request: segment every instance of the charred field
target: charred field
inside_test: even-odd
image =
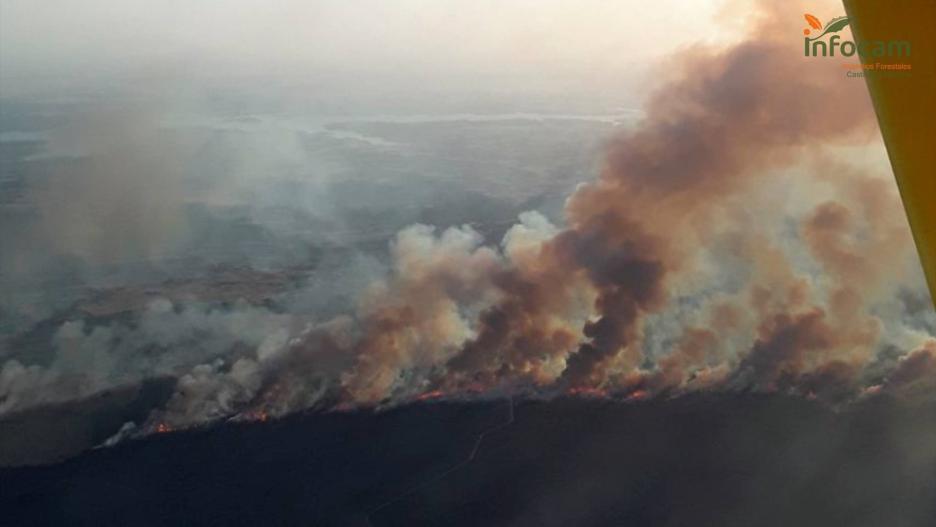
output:
[[[95,450],[56,465],[0,469],[0,501],[5,525],[507,525],[653,526],[672,525],[923,525],[936,514],[936,474],[929,449],[936,434],[936,405],[909,405],[880,397],[837,411],[803,398],[748,393],[698,394],[630,403],[594,398],[415,403],[383,411],[306,412],[267,422],[233,422],[146,437]]]

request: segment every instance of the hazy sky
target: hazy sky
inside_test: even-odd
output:
[[[605,79],[632,77],[656,57],[686,43],[714,39],[720,24],[712,22],[723,2],[668,0],[388,0],[288,0],[273,2],[254,0],[63,0],[43,2],[32,0],[0,0],[0,78],[8,94],[26,90],[38,79],[127,78],[158,75],[179,78],[220,75],[274,75],[298,77],[327,74],[372,74],[416,75],[429,82],[467,76],[552,78],[601,83]]]

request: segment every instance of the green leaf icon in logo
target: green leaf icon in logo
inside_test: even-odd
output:
[[[836,32],[840,31],[849,25],[849,21],[847,16],[843,16],[832,19],[828,23],[824,29],[824,33]]]
[[[829,33],[834,33],[838,32],[842,30],[849,25],[849,21],[847,16],[841,16],[843,17],[838,17],[831,20],[826,24],[822,33],[818,36],[809,40],[815,40]]]

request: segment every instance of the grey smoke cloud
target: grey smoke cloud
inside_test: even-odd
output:
[[[273,416],[310,407],[341,408],[400,404],[423,397],[471,397],[493,393],[564,393],[632,398],[661,397],[695,391],[750,389],[795,394],[839,405],[884,393],[911,398],[932,398],[933,316],[917,306],[927,301],[909,234],[889,172],[851,164],[838,148],[869,149],[883,159],[883,147],[873,131],[873,117],[864,87],[827,76],[827,67],[791,53],[773,21],[729,46],[697,46],[677,55],[661,86],[649,96],[644,119],[609,142],[598,178],[577,188],[565,203],[565,225],[556,225],[537,212],[523,213],[497,246],[469,225],[441,228],[418,224],[399,231],[388,246],[387,264],[361,257],[347,280],[314,279],[291,293],[286,312],[245,304],[216,309],[163,298],[150,304],[134,325],[92,326],[78,319],[62,322],[55,335],[56,354],[47,366],[7,360],[0,375],[0,397],[5,413],[81,396],[128,379],[168,374],[178,379],[172,398],[138,427],[143,433],[196,425],[231,417]],[[192,194],[159,137],[104,124],[114,135],[82,185],[65,177],[40,192],[46,236],[57,249],[86,258],[155,258],[194,225],[178,223],[185,203],[194,197],[237,202],[238,193]],[[327,313],[332,291],[348,287],[355,299],[341,314]],[[257,165],[242,164],[241,183],[268,169],[259,147]],[[764,13],[799,9],[779,2],[763,2]],[[303,154],[287,145],[289,164],[303,165]],[[67,133],[64,146],[97,147]]]
[[[95,393],[148,378],[184,376],[190,372],[199,373],[199,365],[238,363],[238,356],[250,357],[256,354],[265,359],[286,344],[291,335],[300,333],[305,322],[291,315],[278,314],[242,303],[223,309],[194,303],[176,305],[165,299],[156,299],[149,304],[136,320],[129,323],[113,322],[106,325],[92,325],[80,320],[66,321],[57,328],[52,338],[54,355],[47,365],[23,364],[23,359],[9,359],[3,364],[0,376],[0,415],[48,404],[83,398]],[[246,382],[246,378],[237,375],[236,379]]]
[[[172,145],[172,139],[159,130],[155,115],[151,111],[136,109],[104,109],[52,132],[46,156],[53,157],[74,155],[78,159],[52,174],[34,190],[40,217],[40,239],[47,240],[53,251],[76,256],[94,263],[155,259],[168,253],[179,243],[187,226],[183,214],[186,197],[184,166],[180,165],[184,150],[182,145]]]

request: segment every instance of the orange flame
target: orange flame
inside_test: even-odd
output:
[[[434,390],[432,391],[426,392],[416,396],[415,400],[419,401],[423,401],[438,398],[443,396],[446,394],[440,390]]]
[[[244,414],[244,419],[249,421],[253,421],[266,422],[269,418],[269,414],[262,410],[257,411],[252,411]]]
[[[636,390],[630,394],[624,399],[627,401],[638,401],[646,399],[650,394],[645,390]]]
[[[569,395],[576,396],[588,397],[593,398],[603,398],[609,396],[606,390],[600,388],[586,387],[576,387],[572,388],[568,391]]]

